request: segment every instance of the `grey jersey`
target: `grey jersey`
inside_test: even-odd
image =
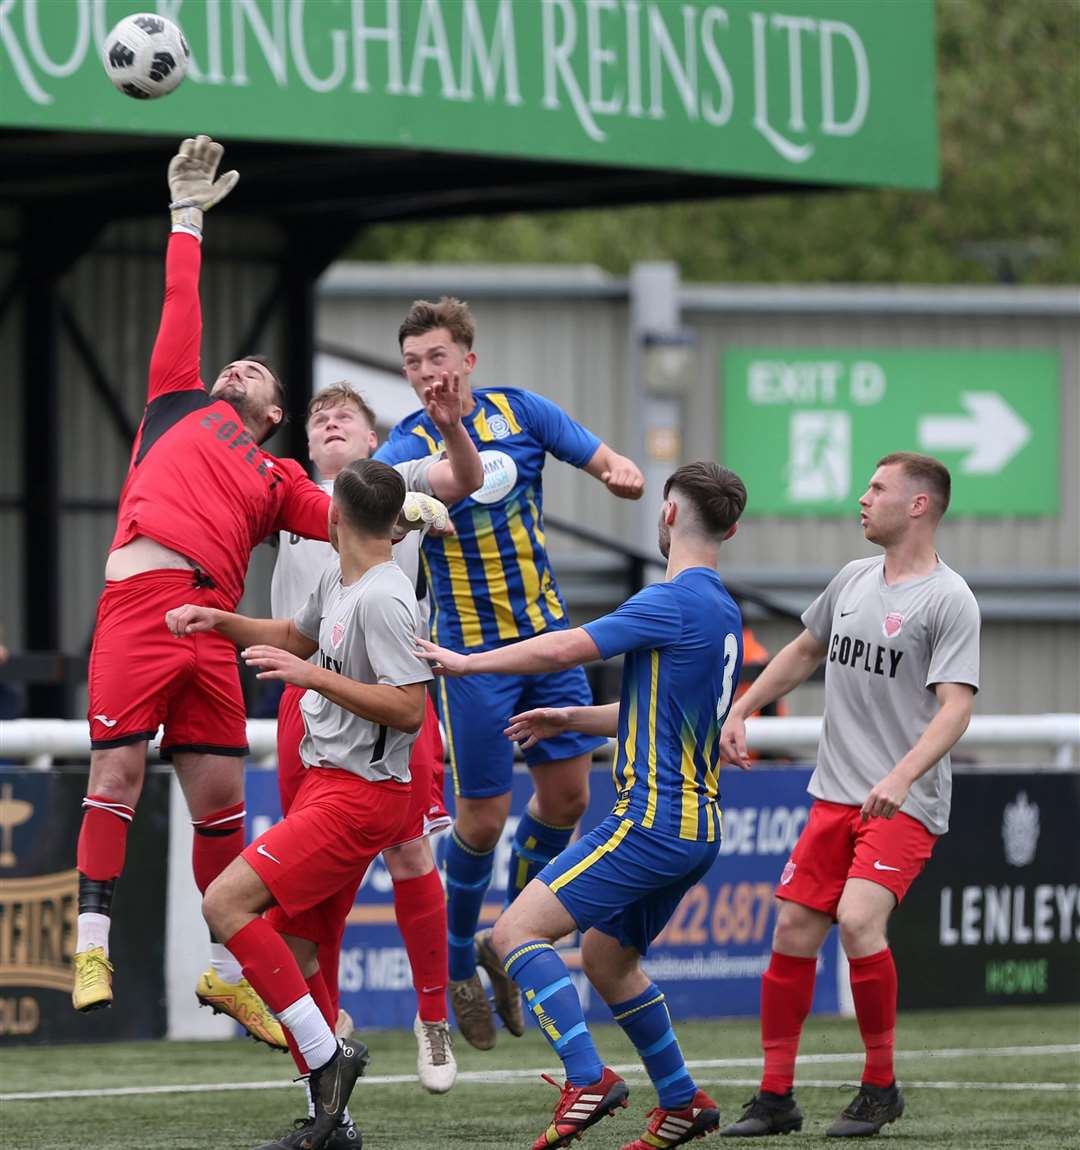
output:
[[[385,562],[370,569],[355,583],[343,587],[339,564],[325,570],[312,594],[293,620],[298,631],[319,643],[317,655],[321,665],[359,683],[399,686],[430,681],[432,672],[413,652],[420,621],[415,595],[406,575],[395,562]],[[299,751],[304,764],[340,767],[372,781],[410,781],[409,756],[415,735],[369,721],[310,690],[300,699],[306,732]]]
[[[336,564],[338,558],[329,543],[305,538],[282,530],[279,534],[279,547],[271,582],[271,614],[273,618],[291,618],[306,602],[316,581],[326,568]],[[394,558],[405,572],[414,588],[420,605],[422,628],[420,634],[427,636],[430,611],[426,583],[420,576],[420,557],[421,531],[411,531],[393,548]],[[444,457],[438,454],[396,464],[395,469],[402,476],[407,489],[434,496],[428,477],[431,467]],[[332,493],[333,482],[321,484],[328,494]]]
[[[819,642],[827,644],[824,717],[816,768],[808,788],[813,796],[827,801],[861,806],[870,791],[916,743],[939,709],[933,686],[954,681],[978,689],[980,612],[974,596],[964,579],[942,562],[928,575],[891,585],[885,583],[883,555],[846,564],[802,616],[803,623]],[[952,787],[948,754],[913,784],[901,810],[920,821],[935,835],[947,831]]]

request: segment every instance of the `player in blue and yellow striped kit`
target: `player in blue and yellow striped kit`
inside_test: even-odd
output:
[[[567,969],[552,943],[575,929],[582,931],[582,967],[638,1051],[660,1097],[643,1135],[623,1150],[669,1150],[718,1127],[718,1107],[689,1077],[662,994],[642,970],[640,958],[667,922],[685,892],[707,872],[717,855],[722,831],[718,801],[718,736],[736,688],[742,657],[742,616],[715,571],[721,542],[732,535],[747,498],[738,476],[714,463],[690,463],[667,480],[659,528],[659,548],[668,560],[666,581],[645,588],[611,614],[582,627],[467,656],[422,641],[424,653],[444,675],[545,672],[619,654],[625,655],[621,698],[618,706],[533,710],[512,718],[505,734],[527,745],[563,730],[617,737],[614,775],[618,796],[610,816],[547,865],[496,923],[492,942],[566,1069],[566,1080],[552,1122],[534,1143],[534,1150],[566,1146],[586,1128],[627,1102],[626,1083],[600,1061]]]
[[[469,378],[476,361],[472,346],[476,327],[467,305],[446,297],[436,304],[417,301],[398,330],[406,376],[418,393],[442,376],[459,378],[464,426],[480,452],[485,478],[483,487],[450,508],[456,536],[426,539],[421,553],[434,604],[430,632],[438,642],[461,652],[495,649],[520,638],[567,629],[567,610],[556,585],[546,550],[543,523],[542,470],[549,454],[598,478],[615,495],[636,500],[644,489],[640,470],[547,399],[516,388],[472,390]],[[534,707],[590,705],[591,695],[581,667],[541,676],[482,676],[466,681],[440,682],[438,695],[456,797],[455,825],[447,849],[450,1000],[462,1035],[481,1050],[495,1045],[495,1028],[476,966],[479,959],[491,976],[497,1011],[512,1034],[524,1030],[520,993],[506,976],[490,944],[490,930],[474,937],[484,897],[491,880],[494,851],[509,812],[513,748],[501,735],[508,715]],[[513,845],[508,901],[567,844],[588,800],[588,773],[592,753],[603,740],[574,732],[562,732],[531,747],[526,754],[536,792],[519,820]],[[398,424],[375,457],[393,464],[442,450],[438,431],[421,409]]]

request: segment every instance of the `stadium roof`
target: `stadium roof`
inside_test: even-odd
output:
[[[230,209],[293,218],[327,214],[362,222],[502,211],[746,194],[784,188],[861,185],[932,188],[938,181],[932,0],[838,6],[833,0],[805,0],[795,18],[780,0],[734,0],[724,8],[699,0],[677,6],[655,0],[601,10],[580,0],[549,0],[525,5],[502,0],[375,0],[359,5],[322,3],[285,7],[265,0],[177,7],[192,54],[188,77],[167,99],[137,102],[114,91],[100,62],[108,24],[137,5],[43,5],[14,0],[0,35],[0,199],[25,205],[73,198],[111,218],[159,209],[162,159],[178,137],[205,131],[228,144],[227,160],[243,170],[244,182]]]

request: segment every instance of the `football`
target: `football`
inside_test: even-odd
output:
[[[190,56],[188,45],[179,27],[168,19],[153,13],[140,13],[128,16],[117,23],[107,36],[103,48],[103,62],[107,75],[117,89],[134,99],[152,99],[164,96],[175,90],[186,74]]]

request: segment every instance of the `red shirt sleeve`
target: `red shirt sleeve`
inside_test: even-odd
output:
[[[204,388],[200,379],[201,309],[199,294],[199,279],[201,264],[201,244],[193,235],[175,231],[170,235],[166,257],[166,285],[161,320],[150,363],[147,404],[167,393]]]
[[[287,488],[274,527],[274,531],[285,531],[305,538],[328,541],[328,513],[330,498],[325,491],[312,481],[301,466],[295,460],[277,460],[274,465],[284,473]]]

